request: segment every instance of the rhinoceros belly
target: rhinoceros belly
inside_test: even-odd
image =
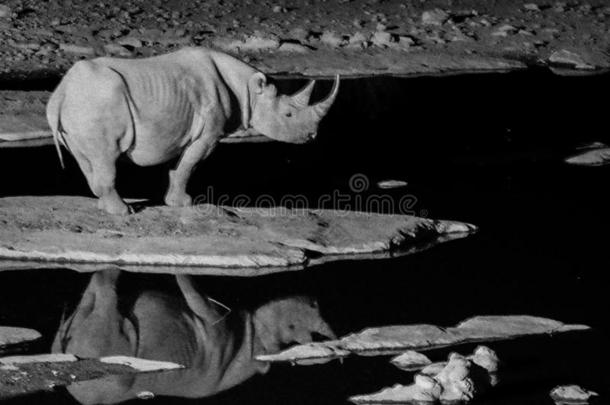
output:
[[[190,119],[188,121],[174,124],[167,122],[153,120],[137,123],[134,127],[134,141],[127,154],[133,162],[141,166],[147,166],[160,164],[179,156],[192,137]]]
[[[167,161],[179,155],[198,130],[195,120],[196,111],[197,107],[193,105],[193,96],[188,93],[193,90],[184,86],[184,78],[173,72],[151,69],[141,69],[134,74],[132,70],[125,75],[131,97],[135,105],[133,117],[134,121],[134,138],[128,154],[136,164],[144,166],[159,164]]]

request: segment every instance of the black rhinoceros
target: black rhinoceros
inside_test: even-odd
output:
[[[210,154],[219,140],[226,135],[228,122],[240,121],[244,131],[291,143],[304,143],[316,137],[318,124],[331,107],[338,93],[338,75],[330,95],[324,100],[310,106],[309,101],[314,81],[292,96],[278,94],[276,86],[268,82],[266,76],[247,64],[227,54],[204,48],[186,48],[166,55],[137,59],[127,59],[104,57],[75,63],[68,71],[50,98],[47,107],[47,117],[63,165],[59,142],[66,146],[74,156],[87,179],[92,192],[99,198],[99,207],[113,214],[128,214],[128,208],[115,189],[116,159],[124,153],[135,163],[142,166],[157,165],[180,155],[179,163],[170,173],[170,183],[164,202],[171,206],[187,206],[192,204],[192,199],[186,192],[187,181],[196,165]]]

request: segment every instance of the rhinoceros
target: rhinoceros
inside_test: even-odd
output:
[[[67,389],[81,403],[115,403],[135,398],[141,393],[148,392],[158,395],[193,398],[206,397],[228,389],[258,374],[265,373],[270,364],[257,361],[256,355],[276,352],[291,344],[307,343],[317,339],[336,338],[332,329],[322,317],[316,301],[307,295],[294,295],[270,300],[253,308],[231,308],[230,313],[205,294],[190,275],[175,275],[175,282],[163,283],[163,289],[151,288],[138,278],[134,284],[121,284],[120,271],[106,270],[94,273],[78,305],[72,314],[62,321],[52,347],[53,353],[71,353],[82,358],[123,355],[181,364],[187,368],[156,374],[132,374],[106,377],[100,380],[78,382]]]
[[[157,165],[180,156],[177,166],[169,172],[170,181],[164,202],[170,206],[190,206],[193,200],[186,192],[187,182],[196,165],[210,154],[219,140],[236,129],[290,143],[305,143],[315,138],[320,121],[327,113],[338,95],[339,79],[337,75],[331,92],[325,99],[313,105],[309,105],[310,97],[316,81],[312,80],[302,89],[291,96],[279,94],[275,85],[261,72],[236,58],[224,53],[204,48],[186,48],[169,54],[139,59],[127,59],[104,57],[77,62],[69,69],[48,101],[46,113],[62,166],[61,143],[72,153],[85,176],[92,191],[99,199],[98,206],[112,214],[127,214],[130,210],[117,192],[115,186],[117,158],[124,153],[137,165],[146,166]]]

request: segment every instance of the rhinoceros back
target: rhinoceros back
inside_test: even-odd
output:
[[[100,59],[101,63],[117,71],[124,79],[127,91],[134,104],[134,120],[135,136],[134,145],[128,153],[134,162],[141,165],[149,165],[161,163],[178,155],[188,143],[200,134],[207,120],[211,119],[210,114],[222,115],[223,121],[230,112],[230,101],[228,93],[221,80],[212,61],[203,54],[185,51],[153,58],[141,59]]]

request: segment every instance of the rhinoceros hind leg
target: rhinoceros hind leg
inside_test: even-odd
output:
[[[99,198],[97,207],[113,215],[125,215],[129,213],[129,209],[119,195],[115,188],[116,170],[116,160],[117,156],[99,156],[94,160],[88,160],[82,153],[74,153],[76,159],[83,172],[94,195]]]
[[[118,194],[115,187],[116,169],[115,162],[104,162],[103,165],[93,165],[92,182],[92,192],[99,198],[98,207],[113,215],[127,215],[129,212],[129,208]]]
[[[169,206],[180,207],[192,205],[192,197],[185,193],[189,178],[199,162],[207,157],[212,151],[216,143],[215,137],[201,136],[190,144],[184,151],[175,169],[169,172],[169,186],[165,198],[165,203]]]

